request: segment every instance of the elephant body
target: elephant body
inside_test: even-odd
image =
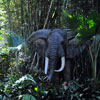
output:
[[[73,59],[75,57],[79,55],[83,52],[86,47],[86,45],[76,46],[70,45],[69,42],[72,37],[68,34],[69,30],[53,29],[55,30],[44,29],[40,29],[42,30],[39,30],[35,32],[33,32],[27,39],[27,41],[32,47],[33,45],[36,51],[39,55],[41,58],[45,58],[45,74],[48,75],[48,80],[51,81],[55,72],[57,73],[58,72],[64,72],[64,76],[66,81],[72,80],[71,79],[71,60],[68,59]],[[58,64],[61,59],[61,63],[60,65]]]

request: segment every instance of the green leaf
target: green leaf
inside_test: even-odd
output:
[[[2,99],[2,95],[0,95],[0,99]]]
[[[83,16],[80,15],[78,16],[77,17],[78,20],[83,22]]]
[[[95,26],[95,24],[94,20],[88,20],[87,22],[89,26],[89,30],[90,29]]]
[[[74,17],[72,15],[67,13],[66,10],[63,10],[64,14],[65,14],[71,19]]]
[[[38,91],[38,87],[35,87],[34,89],[37,93]]]
[[[88,87],[83,90],[83,91],[87,91],[89,88]]]
[[[2,35],[0,35],[0,39],[3,39]]]
[[[3,100],[7,100],[6,95],[5,97],[4,95]]]
[[[22,97],[22,100],[35,100],[37,99],[33,96],[28,94],[24,94]]]
[[[96,98],[100,100],[100,96],[96,96]]]

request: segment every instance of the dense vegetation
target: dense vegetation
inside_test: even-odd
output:
[[[100,35],[99,37],[100,31],[100,1],[98,0],[0,0],[0,100],[100,100],[100,68],[97,66],[100,66],[100,54],[99,50],[100,46]],[[87,76],[85,79],[81,80],[80,81],[79,77],[68,83],[64,82],[63,84],[57,84],[49,83],[45,82],[44,72],[37,70],[32,70],[31,66],[32,62],[32,60],[29,53],[28,48],[26,48],[25,39],[34,31],[39,29],[43,29],[44,28],[48,28],[52,29],[57,28],[65,29],[69,28],[73,30],[75,36],[83,43],[88,40],[92,38],[93,43],[89,48],[89,55],[90,55],[89,59],[91,63],[90,67],[91,69],[91,74],[92,72],[91,78]],[[32,54],[34,50],[30,53]]]

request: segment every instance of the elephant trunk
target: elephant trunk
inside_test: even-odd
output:
[[[50,67],[49,70],[50,68],[49,73],[49,74],[48,79],[51,80],[56,66],[57,64],[57,55],[58,57],[57,52],[58,47],[57,43],[52,43],[52,45],[49,45],[47,50],[46,53],[45,57],[46,55],[45,60],[45,74],[47,74],[48,72],[48,67]]]
[[[64,52],[62,47],[58,49],[57,45],[55,46],[54,46],[48,50],[50,50],[49,52],[47,49],[47,53],[45,59],[45,74],[49,73],[48,72],[48,67],[50,67],[50,70],[48,78],[50,80],[52,80],[52,77],[54,73],[55,70],[55,72],[59,72],[63,71],[63,70],[65,66],[65,59]],[[60,69],[56,70],[55,69],[57,66],[56,67],[57,63],[57,57],[58,59],[60,55],[61,59],[61,65]],[[60,51],[59,53],[57,52]],[[53,47],[54,47],[54,48],[53,49]],[[61,53],[62,53],[62,54],[61,55]]]
[[[51,81],[53,76],[56,65],[57,61],[56,59],[50,59],[50,65],[49,63],[50,68],[49,77],[48,75],[48,80],[50,80]]]

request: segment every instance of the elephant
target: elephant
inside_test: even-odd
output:
[[[76,38],[70,35],[70,31],[69,29],[65,30],[57,29],[49,30],[51,29],[39,29],[41,30],[37,30],[37,31],[32,33],[27,39],[28,40],[26,40],[29,45],[30,43],[32,47],[33,46],[35,50],[39,55],[41,58],[45,58],[45,63],[44,67],[45,65],[44,71],[45,75],[48,75],[48,80],[51,81],[53,77],[54,73],[61,72],[67,73],[65,75],[66,78],[64,79],[68,81],[72,78],[70,77],[71,71],[70,73],[71,69],[71,63],[69,59],[73,59],[74,57],[79,55],[83,52],[86,47],[88,43],[87,43],[83,45],[77,46],[73,46],[71,42],[70,41],[74,38]],[[57,66],[58,64],[60,58],[61,63],[60,67]],[[49,73],[48,71],[49,69]]]

